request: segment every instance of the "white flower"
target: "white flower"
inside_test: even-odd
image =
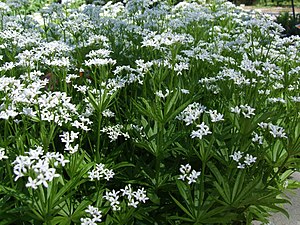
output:
[[[253,132],[253,136],[252,141],[254,142],[258,142],[258,144],[262,145],[263,143],[263,137],[258,135],[257,133]]]
[[[250,107],[251,106],[245,105],[241,105],[240,107],[242,110],[242,114],[243,114],[245,118],[249,118],[253,115],[255,115],[254,110],[255,112],[255,109]]]
[[[201,116],[201,114],[205,112],[206,107],[202,105],[199,103],[193,102],[195,103],[189,104],[177,117],[176,115],[176,119],[181,120],[185,122],[187,126],[191,124]]]
[[[242,157],[243,153],[239,151],[238,152],[234,152],[234,154],[229,156],[230,157],[232,157],[234,161],[239,162],[239,161]]]
[[[199,129],[195,131],[194,129],[191,134],[191,138],[195,138],[196,137],[200,139],[204,138],[202,137],[205,136],[212,133],[213,132],[209,131],[209,127],[206,125],[205,124],[203,121],[200,125],[197,125],[197,126]]]
[[[120,191],[115,191],[114,189],[110,192],[106,191],[106,194],[102,197],[105,199],[110,202],[111,208],[112,206],[113,211],[117,211],[121,209],[119,205],[120,203],[118,199],[119,199],[119,195],[118,195]]]
[[[96,168],[91,171],[88,172],[89,176],[92,182],[95,179],[99,180],[104,177],[104,179],[108,181],[109,180],[114,177],[115,173],[111,170],[107,169],[104,164],[100,163],[101,164],[96,164]]]
[[[155,93],[158,97],[165,99],[163,98],[165,98],[169,95],[170,91],[167,89],[164,91],[167,93],[163,94],[164,93],[160,90]]]
[[[231,107],[231,112],[233,113],[240,114],[241,110],[238,106],[234,106],[236,107]]]
[[[208,113],[209,113],[211,118],[211,122],[213,122],[224,121],[223,117],[224,116],[216,111],[218,110],[209,110]]]
[[[179,169],[182,174],[187,174],[191,171],[191,167],[190,164],[185,164],[187,165],[181,165],[180,169]]]
[[[125,133],[120,130],[123,129],[123,125],[121,125],[117,124],[117,125],[105,127],[100,131],[103,132],[104,132],[108,134],[108,136],[111,140],[111,142],[117,140],[119,136],[123,136],[125,139],[129,138],[129,137],[128,133]]]
[[[183,94],[189,94],[191,92],[189,90],[185,89],[180,89]]]
[[[33,178],[29,176],[28,179],[28,181],[25,186],[28,188],[31,187],[29,188],[37,189],[38,187],[37,180],[35,179],[31,179]]]
[[[269,124],[268,123],[260,122],[262,123],[258,123],[258,126],[264,129],[268,128],[269,126]]]
[[[137,206],[140,202],[139,201],[135,201],[133,197],[132,199],[129,200],[128,205],[129,206],[133,206],[131,207],[137,208]]]
[[[121,193],[122,191],[122,196],[126,196],[125,195],[130,199],[132,198],[133,194],[132,187],[131,189],[131,184],[127,184],[129,185],[126,185],[124,189],[120,189]]]
[[[28,115],[28,116],[32,117],[36,116],[37,112],[35,110],[34,112],[32,108],[25,108],[27,107],[23,108],[23,113],[24,115]]]
[[[191,172],[192,173],[187,176],[188,184],[195,183],[197,178],[200,176],[201,172],[200,171],[198,172],[194,170]]]
[[[88,213],[93,217],[94,222],[100,222],[102,221],[101,219],[102,215],[101,213],[103,212],[99,211],[100,210],[96,207],[94,207],[90,205],[87,207],[89,208],[84,211]],[[96,220],[98,221],[95,221]]]
[[[81,218],[80,221],[81,221],[81,225],[97,225],[96,221],[95,223],[91,218]]]
[[[114,117],[115,115],[116,114],[109,109],[107,109],[103,111],[102,114],[104,117]]]
[[[257,158],[258,157],[254,157],[251,155],[247,154],[244,158],[244,163],[249,166],[251,163],[255,163]]]
[[[242,111],[242,115],[246,118],[250,118],[253,115],[255,115],[254,110],[255,112],[255,109],[250,107],[250,106],[246,104],[247,105],[243,105],[232,107],[231,108],[231,112],[238,114],[240,114]]]
[[[5,149],[0,147],[0,161],[4,159],[8,159],[8,158],[5,154]]]
[[[133,195],[137,201],[145,203],[145,201],[149,199],[146,195],[146,190],[145,192],[144,188],[140,188],[142,189],[138,189],[137,191],[133,192]]]
[[[200,171],[198,172],[194,170],[191,171],[191,166],[188,164],[184,165],[181,165],[180,169],[178,170],[183,174],[179,175],[178,179],[181,180],[185,181],[186,180],[188,181],[188,185],[189,184],[195,183],[197,179],[200,175],[201,173]]]
[[[239,162],[237,168],[242,169],[246,168],[245,167],[245,164],[243,164]]]
[[[284,133],[284,128],[276,125],[270,124],[269,125],[270,134],[272,134],[274,138],[278,137],[279,138],[287,138],[285,131]]]
[[[25,152],[25,156],[22,155],[17,157],[13,163],[14,167],[14,174],[16,175],[15,180],[17,180],[22,177],[28,176],[28,181],[25,187],[36,189],[37,186],[42,185],[47,188],[48,186],[48,182],[51,182],[55,178],[61,176],[56,173],[56,168],[60,163],[63,167],[66,162],[70,162],[68,160],[64,160],[64,156],[62,154],[53,152],[48,152],[43,156],[43,150],[41,146],[37,146],[36,149],[29,149],[29,152]]]

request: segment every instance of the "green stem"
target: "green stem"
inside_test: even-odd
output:
[[[98,113],[98,120],[97,135],[96,151],[96,161],[99,162],[100,162],[101,158],[100,151],[101,137],[100,139],[101,134],[101,130],[102,114],[100,110]]]
[[[164,142],[163,138],[164,132],[164,126],[163,122],[157,122],[158,124],[158,136],[156,145],[156,162],[155,166],[156,174],[156,189],[160,188],[159,187],[160,173],[160,166],[162,158],[162,153],[164,149]]]
[[[200,177],[201,181],[200,186],[201,184],[200,193],[200,204],[202,205],[204,201],[204,195],[205,191],[204,186],[204,180],[205,172],[206,162],[205,160],[202,164],[202,168]]]

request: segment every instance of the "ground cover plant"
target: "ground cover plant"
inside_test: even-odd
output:
[[[196,2],[183,2],[173,5],[163,1],[133,0],[126,3],[108,3],[103,6],[89,5],[77,5],[71,2],[45,5],[37,11],[27,12],[28,2],[8,0],[0,3],[0,165],[0,224],[181,224],[250,224],[254,220],[265,222],[270,211],[278,211],[288,214],[281,206],[289,200],[282,194],[284,190],[298,186],[288,178],[299,166],[300,138],[299,52],[300,38],[294,36],[281,38],[282,27],[274,22],[270,16],[244,11],[228,2],[214,1],[208,4]]]

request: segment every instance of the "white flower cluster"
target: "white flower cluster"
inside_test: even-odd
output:
[[[62,132],[64,133],[60,135],[61,139],[61,142],[65,143],[65,149],[63,150],[70,152],[68,153],[73,154],[77,152],[79,147],[79,145],[77,144],[74,146],[70,145],[76,140],[74,139],[78,139],[78,136],[79,132],[75,132],[71,131],[72,132]]]
[[[97,50],[93,50],[88,54],[85,56],[90,59],[85,60],[84,64],[89,67],[94,66],[98,66],[107,65],[111,64],[112,65],[116,64],[116,60],[109,58],[111,51],[106,49],[99,49]]]
[[[161,98],[164,99],[170,94],[170,92],[167,88],[165,91],[165,94],[163,94],[162,90],[156,91],[155,95],[156,95]]]
[[[127,139],[130,137],[128,133],[127,132],[125,133],[120,130],[123,129],[123,125],[117,124],[117,125],[105,127],[102,130],[101,128],[101,132],[107,133],[109,138],[110,138],[111,142],[112,142],[117,140],[119,136],[123,136],[126,140]]]
[[[192,137],[190,138],[197,138],[202,139],[204,135],[205,136],[208,135],[212,133],[209,129],[209,127],[203,122],[199,125],[197,125],[197,128],[200,128],[197,130],[193,130],[190,136]]]
[[[246,104],[247,105],[242,105],[234,107],[231,107],[231,112],[240,115],[241,112],[242,114],[245,118],[250,118],[250,117],[255,115],[254,110],[255,112],[255,108],[251,108],[250,106]]]
[[[208,112],[211,118],[211,122],[213,122],[224,121],[223,116],[224,118],[224,115],[220,113],[217,112],[217,110],[209,110]]]
[[[106,117],[114,117],[115,115],[116,114],[109,109],[105,109],[102,113],[103,116]]]
[[[102,222],[102,212],[96,207],[94,207],[90,205],[87,207],[89,208],[84,211],[87,213],[89,213],[92,218],[86,217],[88,218],[82,218],[80,219],[81,223],[81,225],[98,225],[96,224]]]
[[[177,117],[176,115],[176,119],[181,120],[185,122],[187,126],[191,124],[196,120],[205,112],[206,109],[207,108],[199,103],[193,102],[195,103],[189,104]]]
[[[197,179],[201,174],[201,173],[199,170],[198,172],[194,170],[191,171],[192,167],[188,164],[184,165],[181,165],[180,169],[178,170],[182,173],[180,174],[178,179],[185,181],[186,179],[188,182],[188,184],[196,183]]]
[[[111,208],[112,206],[113,211],[116,211],[121,210],[120,204],[120,200],[118,199],[122,196],[125,197],[126,195],[126,199],[124,199],[127,203],[128,206],[133,206],[131,207],[137,208],[138,204],[141,202],[145,203],[149,198],[147,197],[146,192],[144,189],[145,188],[138,189],[137,191],[133,191],[133,190],[130,184],[127,184],[124,189],[120,189],[120,191],[116,191],[114,190],[110,191],[106,191],[106,194],[102,197],[105,199],[110,202]]]
[[[283,127],[278,126],[271,123],[266,123],[262,122],[258,124],[259,127],[263,129],[268,129],[270,134],[275,138],[288,138]]]
[[[253,137],[252,138],[252,142],[256,142],[261,145],[263,144],[263,136],[259,135],[255,132],[252,133]]]
[[[108,181],[109,180],[115,175],[115,174],[111,168],[111,170],[107,168],[106,168],[104,164],[100,163],[101,164],[96,164],[96,166],[94,170],[88,172],[89,176],[92,182],[95,179],[99,181],[102,177],[103,178]]]
[[[64,92],[57,92],[46,91],[47,79],[42,80],[43,73],[39,71],[34,71],[25,75],[21,75],[19,79],[2,76],[0,79],[0,93],[3,92],[7,97],[0,100],[0,119],[5,119],[14,118],[19,115],[30,117],[35,121],[39,120],[39,118],[44,121],[53,122],[60,126],[64,124],[71,123],[72,126],[86,131],[90,130],[89,125],[92,123],[89,118],[79,114],[75,104],[71,103],[71,98]]]
[[[142,43],[142,47],[148,47],[146,46],[152,47],[156,49],[163,49],[163,46],[169,46],[177,43],[184,44],[192,43],[194,40],[192,36],[188,34],[178,34],[169,32],[165,32],[161,34],[157,34],[154,32],[150,32],[144,37]]]
[[[244,169],[246,165],[249,166],[253,163],[255,163],[257,158],[258,157],[253,157],[252,155],[248,154],[247,153],[245,157],[244,155],[244,161],[242,162],[239,161],[243,158],[243,152],[237,151],[239,152],[234,152],[233,154],[228,157],[231,157],[234,161],[238,162],[238,164],[237,168],[242,169]]]
[[[55,177],[59,177],[60,175],[56,173],[56,169],[59,165],[63,166],[70,161],[65,160],[63,155],[59,153],[51,152],[47,152],[45,155],[42,147],[39,146],[34,149],[29,149],[29,152],[25,152],[25,156],[22,155],[17,157],[13,163],[14,167],[13,171],[16,176],[15,181],[24,176],[28,176],[28,181],[25,186],[29,188],[37,189],[40,184],[47,188],[48,186],[48,182],[51,182]]]
[[[72,115],[77,114],[77,110],[75,105],[70,102],[72,97],[68,97],[66,93],[62,92],[49,92],[40,96],[38,100],[39,108],[40,106],[41,119],[48,122],[53,121],[59,125],[61,127],[63,123],[67,123],[72,121]]]
[[[8,159],[8,156],[5,155],[5,149],[1,147],[0,148],[0,161],[2,161],[4,159]]]

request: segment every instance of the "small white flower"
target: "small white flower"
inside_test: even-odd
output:
[[[137,201],[138,200],[140,202],[146,203],[144,202],[147,201],[149,199],[146,195],[146,190],[145,192],[144,188],[140,188],[142,189],[138,189],[137,191],[133,192],[133,195]]]
[[[255,112],[255,109],[250,107],[251,106],[245,105],[241,105],[240,107],[242,110],[242,114],[243,114],[245,118],[249,118],[253,115],[255,115],[254,110]]]
[[[178,170],[183,174],[179,175],[178,179],[181,180],[185,181],[186,180],[188,181],[188,185],[189,184],[195,183],[197,179],[200,175],[201,173],[200,171],[198,172],[194,170],[191,171],[191,166],[188,164],[184,165],[181,165],[180,169]]]
[[[31,179],[33,178],[29,176],[28,179],[28,181],[25,186],[28,188],[30,188],[37,189],[38,187],[37,180],[35,179]]]
[[[187,174],[191,171],[191,167],[190,164],[185,164],[187,165],[181,165],[180,169],[179,169],[182,174]]]
[[[5,154],[5,149],[0,147],[0,161],[4,159],[8,159],[8,158]]]
[[[192,173],[187,176],[188,184],[195,183],[197,178],[200,176],[201,172],[198,172],[194,170],[191,172]]]
[[[284,128],[281,127],[276,125],[270,124],[269,125],[270,134],[272,134],[274,138],[278,137],[279,138],[287,138],[285,131],[284,133]]]
[[[241,110],[238,106],[234,106],[236,107],[231,107],[231,112],[233,113],[240,114]]]
[[[131,207],[137,208],[137,206],[139,203],[139,201],[135,201],[133,197],[132,199],[129,200],[128,205],[129,206],[133,206]]]
[[[245,167],[245,164],[241,164],[239,161],[237,168],[242,169],[246,168]]]
[[[222,114],[217,112],[217,110],[209,110],[208,113],[209,113],[211,118],[211,122],[213,122],[224,121],[223,116]]]
[[[104,117],[114,117],[115,115],[115,113],[108,109],[107,109],[103,111],[102,114]]]
[[[256,162],[257,157],[253,157],[252,155],[247,154],[244,158],[244,163],[249,166],[250,164],[251,166],[251,164]]]
[[[163,94],[164,93],[160,90],[155,93],[158,97],[165,99],[163,98],[165,98],[169,95],[170,91],[167,89],[164,91],[167,93]]]
[[[96,221],[95,223],[91,218],[81,218],[80,221],[81,221],[81,225],[97,225]]]
[[[176,115],[176,119],[181,120],[185,122],[187,126],[191,124],[201,116],[201,114],[205,112],[206,109],[207,108],[199,103],[193,102],[195,103],[189,104],[177,117]]]
[[[104,164],[101,163],[96,165],[96,168],[91,171],[88,172],[90,178],[92,182],[94,179],[99,180],[104,177],[104,179],[108,181],[109,180],[114,177],[115,173],[111,170],[107,169]]]
[[[120,191],[111,190],[113,191],[110,192],[106,191],[106,194],[102,197],[105,199],[108,201],[109,201],[113,211],[117,211],[121,209],[119,205],[120,203],[118,199],[119,199],[119,195],[118,195]]]
[[[257,123],[259,124],[257,125],[263,129],[265,129],[269,127],[269,124],[268,123],[260,122],[262,123]]]
[[[37,113],[35,110],[34,112],[32,108],[23,108],[23,114],[31,117],[35,117]]]
[[[239,151],[238,152],[234,152],[234,154],[229,156],[230,157],[232,157],[234,161],[239,162],[239,161],[242,157],[243,153]]]
[[[262,145],[263,143],[263,137],[258,135],[257,133],[253,132],[253,136],[252,141],[254,142],[258,142],[258,144]]]
[[[210,128],[206,125],[205,124],[203,121],[200,125],[197,125],[197,126],[199,129],[195,131],[194,129],[191,134],[191,138],[195,138],[196,137],[200,139],[204,138],[202,137],[212,133],[209,129]]]
[[[191,92],[189,90],[185,89],[181,89],[181,92],[184,94],[189,94]]]

